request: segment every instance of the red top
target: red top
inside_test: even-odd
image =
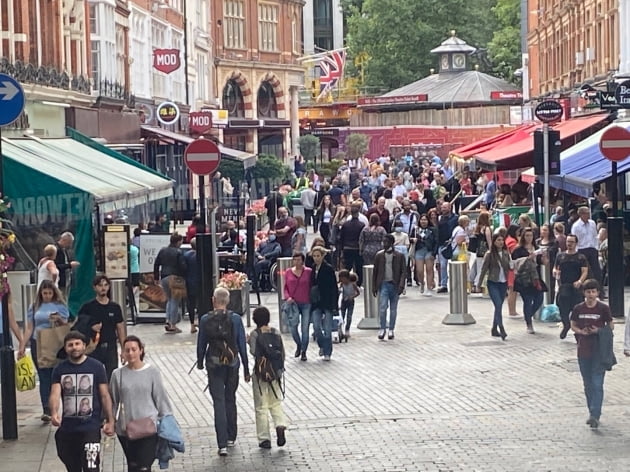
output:
[[[310,302],[310,282],[312,269],[308,267],[304,267],[301,276],[297,277],[291,268],[286,271],[285,276],[284,299],[293,298],[296,303],[305,304]]]

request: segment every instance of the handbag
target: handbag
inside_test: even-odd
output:
[[[448,260],[452,259],[453,255],[453,250],[450,238],[442,248],[440,252],[443,258]]]
[[[184,278],[180,276],[176,275],[170,275],[168,280],[168,284],[172,299],[179,300],[186,298],[187,294],[186,287],[186,283]]]
[[[132,441],[149,437],[157,434],[157,426],[154,420],[150,417],[145,417],[139,418],[129,421],[127,421],[122,394],[123,390],[122,386],[124,366],[120,371],[120,388],[121,400],[119,404],[116,419],[118,419],[120,413],[123,414],[125,421],[125,433],[128,439]]]
[[[36,385],[36,379],[34,362],[29,355],[26,355],[16,361],[15,366],[15,383],[18,391],[22,392],[35,389]]]
[[[40,368],[52,368],[56,366],[59,361],[57,357],[59,350],[63,348],[65,336],[70,332],[71,328],[69,324],[65,324],[39,330],[36,337],[37,345],[37,363]]]

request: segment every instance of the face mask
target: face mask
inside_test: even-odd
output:
[[[402,232],[402,228],[400,227],[396,227],[395,230],[395,232],[399,233]]]
[[[269,235],[268,240],[272,242],[276,240],[276,236],[274,235]]]

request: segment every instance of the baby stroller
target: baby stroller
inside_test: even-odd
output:
[[[332,343],[340,343],[345,340],[346,344],[348,342],[348,338],[344,333],[344,321],[342,317],[338,311],[333,313],[332,324]]]

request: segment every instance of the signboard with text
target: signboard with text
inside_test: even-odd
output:
[[[193,112],[189,113],[190,131],[197,134],[204,134],[210,132],[213,126],[213,117],[211,111],[201,111],[197,112]]]
[[[490,96],[491,100],[519,100],[523,98],[522,92],[518,91],[491,91]]]
[[[175,103],[171,102],[164,102],[157,106],[156,116],[159,122],[165,125],[170,125],[175,123],[179,120],[180,116],[180,112],[179,108]]]
[[[620,108],[629,109],[630,107],[630,80],[626,80],[618,85],[615,91],[615,96],[617,104]]]
[[[362,97],[358,99],[358,106],[373,105],[385,105],[408,104],[412,104],[418,102],[424,102],[428,101],[428,94],[418,94],[414,95],[394,96],[370,97]]]
[[[153,67],[157,70],[166,74],[169,74],[179,69],[181,65],[180,54],[179,49],[155,49],[153,52]]]

